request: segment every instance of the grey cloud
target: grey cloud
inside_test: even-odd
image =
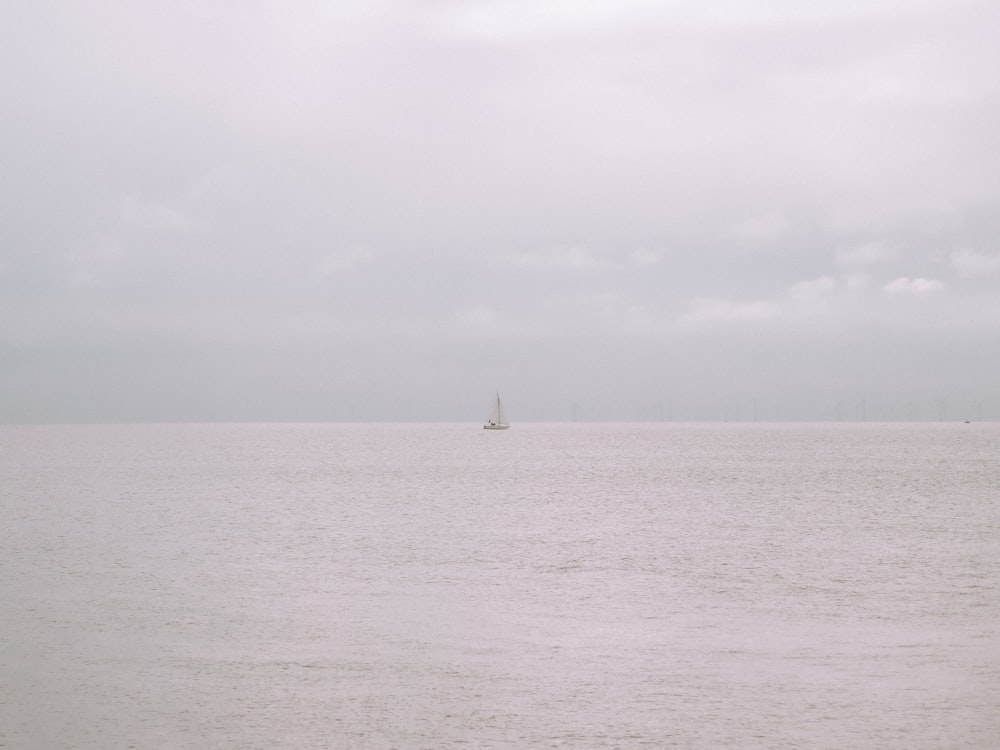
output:
[[[1000,418],[1000,404],[984,384],[998,374],[996,294],[1000,101],[993,77],[1000,54],[990,34],[1000,15],[991,2],[766,3],[421,3],[388,1],[372,3],[138,5],[124,2],[12,4],[0,11],[3,180],[0,193],[5,208],[0,267],[0,420],[478,418],[483,394],[501,385],[521,419],[581,416],[632,419],[669,399],[678,418],[716,417],[721,399],[787,403],[773,417],[828,418],[834,404],[905,382],[914,403],[976,398]],[[970,361],[974,375],[956,376],[955,359]]]

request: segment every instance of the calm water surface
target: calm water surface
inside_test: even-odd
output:
[[[632,748],[997,748],[1000,740],[1000,425],[623,425],[537,424],[494,434],[473,425],[201,425],[0,427],[0,746],[12,748]]]

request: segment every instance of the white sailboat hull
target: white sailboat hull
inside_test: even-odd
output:
[[[482,429],[491,430],[504,430],[508,429],[509,425],[505,424],[485,424]]]

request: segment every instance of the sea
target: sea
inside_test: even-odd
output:
[[[478,424],[187,424],[0,427],[0,747],[20,750],[210,748],[735,748],[996,749],[1000,736],[1000,423],[538,424],[487,432]]]

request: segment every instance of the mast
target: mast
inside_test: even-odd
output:
[[[496,396],[496,403],[488,422],[483,425],[484,429],[497,430],[505,430],[508,426],[504,417],[502,405],[498,390]]]

